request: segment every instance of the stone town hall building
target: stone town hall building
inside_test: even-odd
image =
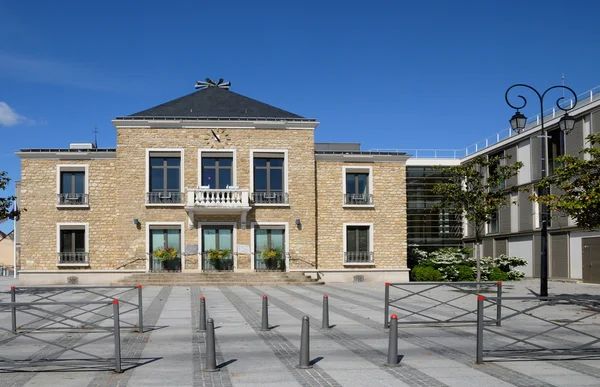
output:
[[[408,280],[406,231],[405,154],[397,152],[362,152],[359,144],[314,143],[314,131],[320,123],[238,94],[221,85],[207,84],[203,89],[155,107],[113,120],[118,135],[115,149],[97,149],[91,144],[74,144],[64,149],[23,149],[17,153],[22,162],[22,177],[19,195],[20,207],[28,210],[21,215],[19,272],[22,283],[65,283],[70,276],[77,276],[79,283],[105,283],[121,279],[133,273],[163,271],[201,272],[211,270],[255,271],[264,270],[316,272],[326,281],[350,281],[358,274],[366,280]],[[160,254],[170,253],[174,259],[160,260]]]

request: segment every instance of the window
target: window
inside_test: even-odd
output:
[[[344,264],[373,264],[372,239],[372,225],[345,225],[345,241]]]
[[[372,171],[371,167],[344,167],[344,199],[343,204],[346,206],[366,206],[373,205],[372,185],[371,172]]]
[[[493,176],[496,174],[498,167],[505,161],[503,160],[498,160],[489,165],[488,170],[488,176]],[[496,153],[488,155],[488,158],[490,161],[496,158],[501,158],[505,156],[504,151],[501,151]],[[501,180],[498,185],[498,186],[493,187],[493,190],[501,190],[505,188],[505,180]]]
[[[202,186],[212,189],[225,189],[232,185],[233,185],[233,157],[202,157]]]
[[[88,200],[88,179],[87,177],[88,165],[57,165],[57,207],[87,207],[89,203]]]
[[[286,239],[286,226],[282,225],[254,225],[254,269],[257,271],[286,271],[286,249],[285,245]]]
[[[548,136],[551,137],[547,139],[548,143],[548,176],[552,176],[557,167],[561,166],[556,159],[561,156],[565,154],[564,143],[564,133],[560,129],[556,129],[548,132]]]
[[[284,153],[264,153],[261,152],[253,154],[253,188],[252,199],[255,204],[288,204],[288,199],[286,184],[286,162]]]
[[[183,178],[182,161],[182,151],[178,152],[164,151],[149,151],[149,170],[147,200],[147,204],[179,204],[183,203],[182,182]]]
[[[150,252],[151,258],[149,264],[149,270],[153,272],[168,271],[181,271],[181,226],[150,226]],[[170,259],[161,259],[157,251],[173,248],[176,256]]]
[[[488,234],[492,234],[500,232],[499,231],[499,224],[498,217],[499,219],[498,212],[497,212],[493,214],[489,223],[488,224]]]
[[[57,266],[89,266],[88,238],[88,224],[75,223],[69,224],[65,223],[57,225]]]

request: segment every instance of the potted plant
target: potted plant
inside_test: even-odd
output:
[[[278,260],[282,257],[282,248],[271,248],[273,247],[268,248],[266,247],[261,251],[261,255],[266,266],[268,270],[273,270],[277,269],[277,264]]]
[[[208,258],[211,263],[216,270],[221,270],[226,266],[224,261],[230,258],[231,250],[227,249],[212,249],[207,251]]]
[[[177,258],[178,254],[178,253],[177,249],[173,248],[166,247],[162,247],[153,251],[153,255],[160,260],[162,264],[164,269],[166,269],[169,263],[173,260]]]

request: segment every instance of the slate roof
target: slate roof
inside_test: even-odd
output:
[[[295,114],[238,94],[227,89],[215,87],[208,87],[149,109],[124,117],[117,117],[117,119],[163,119],[167,118],[176,119],[214,119],[241,120],[260,119],[306,121],[316,121],[312,119],[308,119]]]

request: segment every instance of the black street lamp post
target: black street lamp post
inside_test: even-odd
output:
[[[527,99],[519,94],[518,96],[522,101],[522,105],[514,105],[509,102],[508,95],[511,90],[516,87],[524,87],[530,89],[538,96],[540,104],[541,136],[539,136],[541,141],[541,179],[547,178],[547,141],[548,137],[544,124],[544,98],[549,91],[555,89],[565,89],[571,92],[574,97],[574,103],[567,107],[560,106],[561,101],[566,97],[563,96],[556,101],[556,106],[565,113],[559,122],[559,128],[567,135],[574,127],[575,123],[575,119],[568,114],[568,111],[574,108],[577,103],[577,94],[570,88],[563,85],[552,86],[546,90],[541,94],[534,88],[525,84],[515,84],[507,89],[505,95],[505,99],[508,105],[517,110],[513,117],[509,120],[512,130],[520,134],[525,128],[527,118],[518,110],[524,108],[527,104]],[[540,297],[548,297],[548,232],[547,228],[548,224],[548,210],[547,205],[542,204],[541,209],[541,245],[540,274],[541,278],[540,289]],[[547,194],[546,189],[543,189],[538,195],[543,196]]]

